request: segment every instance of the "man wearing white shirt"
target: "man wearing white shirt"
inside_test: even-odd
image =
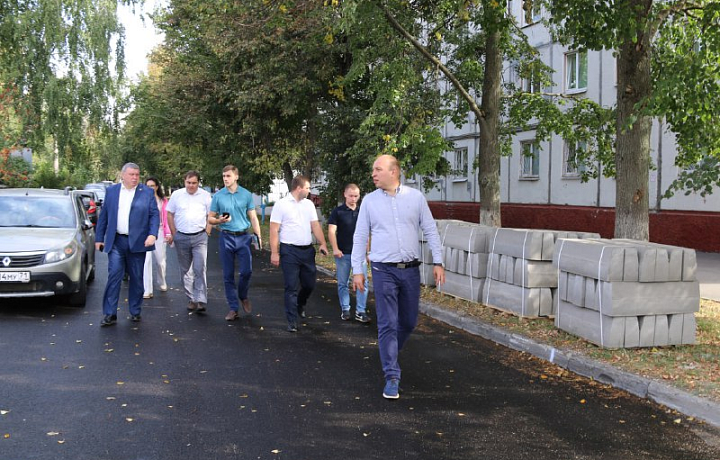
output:
[[[284,300],[289,332],[297,332],[297,317],[305,318],[305,305],[315,286],[316,280],[315,249],[311,242],[313,234],[320,244],[319,249],[322,254],[328,254],[323,231],[319,223],[315,206],[308,198],[310,191],[310,182],[305,176],[297,176],[291,181],[290,193],[274,205],[270,220],[270,235],[271,265],[282,267],[285,293]]]
[[[190,170],[186,173],[184,178],[185,188],[179,189],[172,194],[167,207],[168,222],[171,233],[170,243],[174,241],[185,293],[189,300],[187,309],[191,312],[206,312],[207,290],[206,271],[208,238],[212,228],[208,221],[208,215],[212,198],[207,191],[199,187],[200,179],[199,172]]]

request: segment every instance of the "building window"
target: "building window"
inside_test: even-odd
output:
[[[572,52],[567,54],[566,55],[566,92],[579,92],[587,90],[587,52]]]
[[[536,69],[532,69],[529,78],[523,78],[521,83],[523,92],[527,93],[540,94],[541,90],[540,80],[536,74]]]
[[[539,178],[539,154],[540,150],[539,143],[535,141],[521,142],[521,151],[522,155],[521,160],[521,178]]]
[[[586,171],[586,165],[578,159],[578,154],[586,151],[587,147],[587,143],[583,141],[576,142],[576,143],[565,141],[564,148],[563,173],[563,177],[574,178],[579,178],[582,173]]]
[[[460,148],[454,150],[453,169],[453,174],[458,177],[467,177],[468,165],[468,147]]]
[[[522,21],[522,26],[528,26],[534,24],[538,22],[542,19],[542,13],[541,2],[537,0],[522,0],[522,9],[521,13]]]

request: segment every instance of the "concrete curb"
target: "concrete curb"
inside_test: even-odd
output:
[[[515,350],[525,352],[555,364],[572,372],[625,391],[636,396],[650,400],[720,428],[720,404],[701,398],[658,381],[643,377],[618,369],[606,364],[569,351],[542,344],[523,336],[486,323],[474,317],[463,315],[451,310],[447,310],[421,299],[420,306],[421,313],[475,335]],[[334,271],[318,266],[317,270],[326,275],[335,277]]]
[[[443,309],[433,304],[421,300],[420,311],[428,316],[458,328],[518,351],[526,352],[578,374],[626,391],[636,396],[648,399],[689,416],[695,417],[720,428],[720,404],[698,397],[660,382],[630,373],[578,354],[536,342],[528,338],[485,323],[476,318]]]

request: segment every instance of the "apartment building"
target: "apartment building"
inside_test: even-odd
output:
[[[572,160],[578,146],[567,143],[556,135],[548,142],[536,142],[534,131],[517,132],[512,142],[512,155],[501,160],[502,223],[505,227],[592,231],[598,232],[605,237],[613,237],[614,229],[615,179],[602,177],[583,183],[580,179],[580,172]],[[657,242],[695,248],[702,251],[720,252],[720,189],[708,196],[678,194],[666,200],[661,197],[681,171],[674,165],[676,152],[674,137],[662,120],[654,120],[650,153],[655,167],[650,173],[650,239]],[[509,2],[509,9],[542,57],[543,62],[555,69],[554,86],[542,89],[530,81],[521,81],[511,63],[506,63],[504,77],[519,84],[526,90],[579,95],[592,99],[605,106],[614,106],[616,98],[616,61],[611,51],[590,51],[583,54],[553,42],[548,29],[540,22],[543,12],[539,7],[532,13],[533,21],[527,21],[521,0]],[[479,135],[473,114],[469,114],[466,124],[459,128],[450,123],[443,127],[443,135],[454,143],[454,150],[447,152],[446,157],[458,174],[434,178],[434,188],[426,195],[436,218],[455,218],[477,222],[479,218],[479,190],[474,162],[479,146]],[[421,187],[422,178],[406,178],[407,185]]]

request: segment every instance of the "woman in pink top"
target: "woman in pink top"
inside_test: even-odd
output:
[[[166,241],[170,238],[171,234],[167,219],[167,206],[168,200],[165,196],[159,180],[153,176],[146,179],[146,185],[155,191],[155,197],[158,208],[160,212],[160,225],[154,251],[148,251],[146,257],[145,261],[143,278],[144,282],[144,298],[148,299],[153,297],[153,264],[152,259],[154,257],[157,268],[157,278],[161,292],[167,291],[166,278]]]

